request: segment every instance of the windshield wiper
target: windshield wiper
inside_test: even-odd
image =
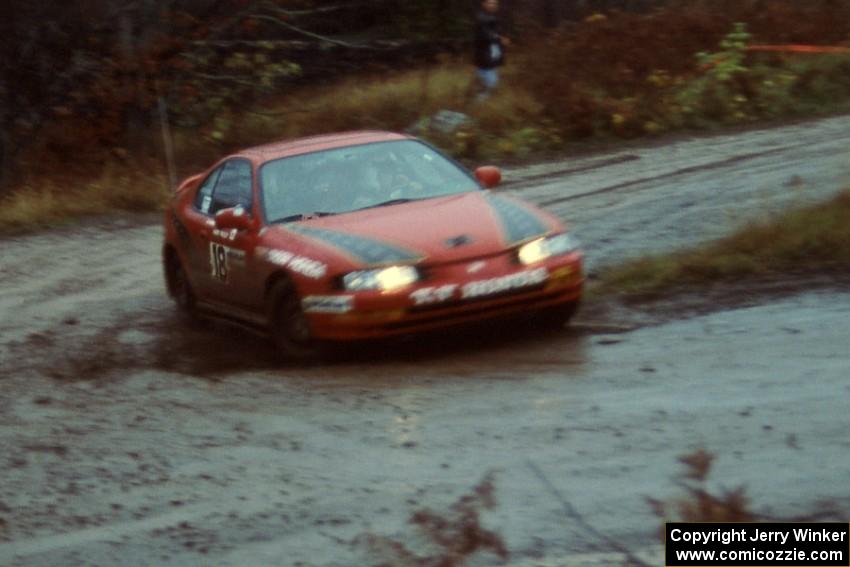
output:
[[[334,212],[317,211],[306,213],[297,213],[273,220],[270,224],[273,224],[289,222],[329,216],[338,214]]]

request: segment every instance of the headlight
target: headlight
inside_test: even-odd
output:
[[[409,266],[392,266],[381,269],[365,270],[352,272],[343,276],[343,283],[346,290],[351,291],[378,290],[385,291],[393,291],[415,283],[420,278],[416,268]]]
[[[550,257],[570,253],[578,249],[579,245],[578,240],[566,233],[562,233],[552,236],[538,239],[530,242],[519,248],[518,253],[518,258],[523,265],[530,265],[544,260]]]

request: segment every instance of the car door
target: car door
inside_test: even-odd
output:
[[[212,203],[212,193],[220,176],[224,169],[225,163],[212,170],[201,183],[191,203],[187,203],[182,210],[182,218],[188,228],[189,240],[186,252],[187,260],[187,270],[195,292],[199,299],[206,300],[208,296],[211,283],[209,256],[209,246],[211,235],[214,229],[214,221],[211,213]]]
[[[255,230],[222,230],[214,227],[210,232],[207,248],[209,283],[208,296],[210,301],[226,306],[247,309],[254,303],[254,291],[257,286],[252,268],[257,235]],[[251,162],[242,158],[234,158],[226,161],[213,189],[209,203],[209,213],[213,219],[216,213],[226,208],[242,207],[248,215],[253,214],[253,168]]]

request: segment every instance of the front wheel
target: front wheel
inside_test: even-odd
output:
[[[167,281],[170,293],[174,300],[180,314],[190,320],[194,320],[197,318],[196,299],[194,292],[185,270],[180,261],[176,256],[171,256],[168,261],[167,266]]]
[[[269,294],[269,328],[271,337],[278,352],[288,359],[305,360],[318,355],[318,343],[312,336],[307,318],[303,311],[300,298],[292,282],[286,278],[275,283]]]

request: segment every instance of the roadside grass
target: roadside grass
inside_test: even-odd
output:
[[[474,89],[472,70],[459,62],[447,61],[441,64],[411,70],[345,78],[324,85],[303,87],[285,95],[268,100],[248,111],[235,111],[219,117],[205,132],[211,140],[218,140],[229,149],[248,146],[268,141],[325,133],[359,129],[371,129],[406,130],[423,117],[429,116],[441,109],[466,109]],[[185,142],[186,134],[180,138]]]
[[[118,211],[145,212],[160,210],[166,201],[168,194],[165,174],[148,174],[136,169],[129,170],[109,163],[98,176],[88,179],[75,179],[73,183],[61,183],[55,178],[42,179],[22,185],[3,200],[0,209],[0,234],[10,234],[30,231],[34,229],[52,227],[81,217]]]
[[[212,142],[220,153],[264,142],[347,130],[374,129],[412,132],[435,143],[454,156],[464,158],[527,156],[531,151],[551,148],[562,142],[546,121],[544,104],[529,91],[512,81],[519,71],[514,64],[505,69],[504,87],[484,101],[476,101],[477,83],[472,66],[454,59],[446,59],[442,63],[412,70],[343,79],[328,85],[302,88],[288,95],[270,100],[253,109],[224,114],[200,132],[184,131],[179,133],[176,145],[178,156],[197,155]],[[458,130],[444,134],[429,125],[429,119],[442,109],[465,113],[472,120]]]
[[[644,257],[603,271],[593,289],[594,294],[648,294],[679,287],[696,287],[723,280],[744,278],[752,276],[810,271],[850,271],[850,191],[845,191],[827,202],[782,214],[773,220],[752,224],[725,238],[694,249],[663,255]]]

